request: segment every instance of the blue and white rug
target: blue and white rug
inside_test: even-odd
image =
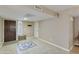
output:
[[[32,41],[28,41],[30,42],[26,42],[17,44],[17,51],[22,51],[35,47],[37,45]]]

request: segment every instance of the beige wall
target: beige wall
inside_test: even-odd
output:
[[[17,21],[17,36],[22,36],[23,34],[23,21]]]
[[[4,22],[2,18],[0,18],[0,48],[3,43],[4,41]]]
[[[38,31],[39,29],[39,22],[34,22],[34,37],[37,37],[38,39],[39,35]]]
[[[76,18],[75,18],[74,23],[75,27],[74,25],[75,30],[74,28],[74,32],[75,38],[78,34],[79,30],[79,17],[78,17]]]
[[[32,36],[34,35],[34,23],[33,22],[23,21],[17,21],[17,36],[21,35],[19,36],[23,35]],[[28,25],[33,25],[29,27]]]
[[[71,17],[64,15],[62,15],[58,18],[53,18],[45,20],[39,22],[39,38],[41,38],[45,40],[60,46],[66,49],[70,49],[72,45],[72,39],[73,41],[72,36],[73,36],[72,27],[72,23],[71,19],[72,21]],[[71,29],[70,30],[70,28],[71,28]]]
[[[24,21],[23,24],[23,35],[32,36],[34,36],[34,23],[32,22]],[[28,26],[28,25],[32,25],[33,26]]]

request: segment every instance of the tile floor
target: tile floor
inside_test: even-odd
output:
[[[3,47],[1,48],[0,49],[0,54],[17,54],[18,52],[17,53],[17,48],[16,48],[18,43],[19,44],[26,42],[32,41],[37,45],[35,47],[27,49],[28,50],[19,51],[20,54],[65,54],[70,52],[64,51],[58,48],[48,44],[37,39],[33,38],[29,39],[20,41],[15,41],[4,43]]]

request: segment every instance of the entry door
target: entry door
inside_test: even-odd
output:
[[[5,20],[4,23],[4,42],[12,41],[16,40],[16,21]]]

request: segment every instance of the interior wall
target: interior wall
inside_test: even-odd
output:
[[[72,28],[72,24],[71,17],[70,17],[66,15],[63,15],[63,14],[58,18],[53,18],[45,20],[39,22],[39,38],[43,38],[42,39],[50,42],[60,46],[64,48],[69,50],[70,49],[72,45],[72,39],[73,41],[72,37],[73,35]]]
[[[2,18],[0,18],[0,47],[1,47],[4,41],[4,22]]]
[[[76,17],[74,21],[74,26],[75,24],[74,29],[75,27],[74,32],[74,36],[77,37],[79,30],[79,17]]]
[[[16,40],[18,40],[18,34],[19,36],[18,29],[18,20],[16,20]]]
[[[73,47],[73,43],[74,31],[74,26],[73,28],[74,21],[73,17],[71,17],[69,23],[69,48],[71,51]]]
[[[38,29],[39,31],[39,22],[34,22],[34,37],[38,38],[39,36]]]
[[[17,34],[18,36],[22,36],[23,34],[23,22],[21,21],[17,21]]]
[[[34,25],[33,27],[34,23],[33,22],[23,21],[16,21],[19,23],[17,24],[18,26],[17,25],[18,29],[17,32],[18,30],[17,35],[19,36],[23,36],[24,35],[29,36],[33,36],[34,34]],[[32,25],[33,26],[28,26],[28,25]]]
[[[34,23],[32,22],[24,21],[23,24],[23,35],[26,35],[27,37],[31,36],[29,37],[34,36]],[[28,25],[32,25],[33,26],[28,26]]]

